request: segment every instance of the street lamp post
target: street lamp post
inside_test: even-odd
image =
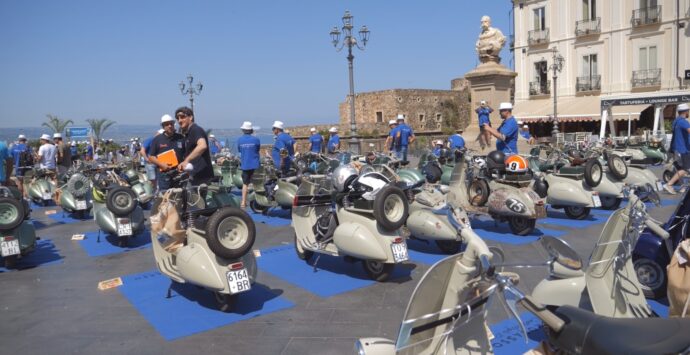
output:
[[[199,95],[203,88],[203,84],[199,82],[194,88],[193,82],[194,78],[190,73],[187,78],[188,84],[185,84],[182,80],[179,84],[180,90],[183,95],[189,95],[190,105],[193,112],[194,110],[194,95]]]
[[[558,127],[557,104],[557,83],[558,73],[562,71],[564,60],[563,56],[560,55],[556,47],[552,48],[552,63],[548,67],[543,69],[546,74],[550,69],[553,73],[553,119],[552,117],[553,123],[552,136],[555,140],[559,131]]]
[[[355,100],[353,70],[353,61],[354,57],[352,53],[353,46],[362,50],[364,50],[369,39],[370,32],[366,26],[362,26],[359,31],[359,35],[362,45],[360,45],[352,33],[353,25],[353,16],[346,10],[342,20],[343,21],[342,34],[344,35],[342,43],[340,40],[341,31],[335,25],[330,33],[333,45],[339,53],[345,47],[349,48],[347,57],[349,70],[349,83],[350,91],[349,95],[350,101],[350,132],[351,138],[349,142],[350,151],[359,155],[359,142],[357,138],[355,115]]]

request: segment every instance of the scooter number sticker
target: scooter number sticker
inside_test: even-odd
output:
[[[133,234],[132,230],[132,226],[130,222],[129,218],[118,218],[117,221],[117,233],[119,237],[126,236],[130,236]]]
[[[391,245],[393,256],[396,263],[402,262],[408,260],[408,253],[406,245],[406,243],[396,243]]]
[[[601,207],[601,200],[599,196],[597,195],[592,195],[593,204],[595,208]]]
[[[663,188],[663,186],[661,182],[659,181],[656,182],[657,191],[661,191]]]
[[[3,257],[20,254],[20,250],[19,241],[15,239],[15,240],[6,241],[2,241],[0,244],[1,254]]]
[[[76,201],[76,209],[79,210],[86,210],[87,208],[87,204],[85,200],[80,200]]]
[[[248,291],[251,289],[251,284],[249,279],[248,274],[246,269],[241,269],[237,270],[228,271],[226,274],[230,291],[231,294],[235,294]]]

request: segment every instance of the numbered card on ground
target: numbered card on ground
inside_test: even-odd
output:
[[[98,283],[98,289],[101,290],[105,290],[121,286],[123,283],[121,277],[111,279],[102,281]]]
[[[84,240],[85,238],[85,234],[73,234],[71,238],[71,240],[77,240],[75,241]]]

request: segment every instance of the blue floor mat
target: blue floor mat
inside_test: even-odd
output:
[[[495,354],[522,354],[529,350],[537,347],[542,340],[546,339],[542,326],[541,320],[529,312],[523,312],[520,317],[527,331],[528,338],[528,342],[526,343],[517,321],[513,318],[509,318],[496,324],[488,326],[495,337],[491,342]]]
[[[85,233],[85,238],[77,243],[86,251],[89,256],[96,257],[113,254],[148,248],[151,246],[151,239],[149,231],[146,230],[141,232],[135,237],[130,237],[126,247],[122,247],[118,246],[119,238],[102,232],[100,236],[100,242],[98,242],[98,231]]]
[[[434,241],[426,241],[414,239],[408,239],[407,242],[409,259],[414,261],[432,265],[441,260],[449,256],[449,254],[444,253],[439,249]],[[459,250],[464,251],[465,244],[463,244]]]
[[[266,215],[259,213],[255,213],[248,209],[247,211],[251,217],[255,222],[267,224],[267,225],[279,227],[280,226],[290,226],[292,219],[291,210],[284,210],[279,208],[275,208],[268,211]]]
[[[50,207],[55,207],[57,206],[53,200],[47,200],[46,202],[45,200],[45,205],[39,204],[34,203],[36,202],[30,201],[29,205],[32,210]]]
[[[547,218],[539,220],[538,223],[573,228],[586,228],[592,225],[603,223],[605,223],[608,217],[608,214],[596,213],[592,213],[586,218],[582,220],[577,220],[571,219],[561,210],[557,210],[549,209],[547,212]]]
[[[477,234],[484,239],[506,244],[517,245],[528,244],[538,240],[540,236],[547,235],[557,237],[564,234],[566,232],[549,229],[539,226],[538,226],[529,234],[525,236],[519,236],[512,233],[508,224],[499,222],[497,225],[493,220],[487,219],[472,219],[471,224]]]
[[[57,213],[49,215],[49,218],[62,224],[68,224],[80,222],[84,221],[88,221],[94,219],[89,215],[87,215],[83,218],[76,218],[76,215],[65,212],[63,213],[61,212],[57,212]]]
[[[3,265],[0,269],[0,272],[14,271],[48,265],[61,263],[63,262],[63,258],[51,240],[44,239],[36,241],[36,245],[35,250],[17,261],[16,269],[8,269],[4,267],[4,259],[0,258],[0,265]]]
[[[662,318],[668,318],[669,311],[669,307],[668,300],[665,298],[660,300],[656,300],[648,299],[647,301],[651,308]]]
[[[41,229],[54,225],[63,224],[61,223],[54,223],[48,224],[37,220],[33,220],[32,218],[31,222],[34,226],[35,229]]]
[[[324,298],[369,286],[376,283],[367,276],[360,262],[352,263],[346,262],[343,257],[335,257],[322,254],[317,265],[317,271],[312,266],[318,255],[314,255],[309,261],[309,264],[297,257],[294,245],[288,245],[261,250],[261,257],[257,258],[257,262],[260,269],[286,281]],[[411,269],[397,264],[390,279],[409,277]]]
[[[292,307],[293,303],[280,296],[282,291],[271,290],[266,286],[259,284],[253,284],[251,291],[237,295],[237,302],[231,312],[225,313],[218,310],[215,298],[211,291],[187,284],[174,284],[172,298],[166,298],[167,290],[171,283],[170,279],[156,271],[146,272],[122,277],[123,283],[118,289],[137,310],[156,330],[160,335],[168,341],[206,331],[233,323],[267,314]]]

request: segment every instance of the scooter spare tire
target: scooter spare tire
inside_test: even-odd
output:
[[[22,202],[16,199],[9,197],[0,197],[0,230],[4,231],[8,231],[12,230],[20,225],[24,219],[25,215],[25,210]]]
[[[490,193],[490,188],[486,180],[481,179],[477,179],[470,184],[468,194],[470,205],[480,207],[485,205],[488,200]]]
[[[406,195],[401,189],[394,185],[386,185],[378,193],[375,198],[373,206],[373,214],[379,226],[383,229],[389,231],[395,231],[401,228],[405,223],[409,213],[409,203]]]
[[[117,216],[126,216],[134,211],[138,204],[135,192],[130,187],[122,186],[118,186],[108,191],[106,198],[106,205],[107,209]]]
[[[619,180],[622,180],[626,178],[628,174],[628,168],[623,158],[618,155],[614,154],[609,154],[607,159],[607,163],[609,170],[614,177]]]
[[[224,207],[219,209],[210,216],[205,227],[207,243],[212,252],[219,257],[226,259],[236,259],[242,257],[250,251],[255,241],[256,235],[256,228],[253,220],[247,213],[240,209],[235,207]]]
[[[89,179],[85,176],[78,173],[71,176],[67,183],[67,190],[76,198],[82,197],[86,195],[90,187],[90,183]]]
[[[603,175],[603,170],[601,165],[598,160],[594,159],[589,159],[585,165],[585,169],[584,178],[588,186],[593,187],[598,186],[602,179]]]

